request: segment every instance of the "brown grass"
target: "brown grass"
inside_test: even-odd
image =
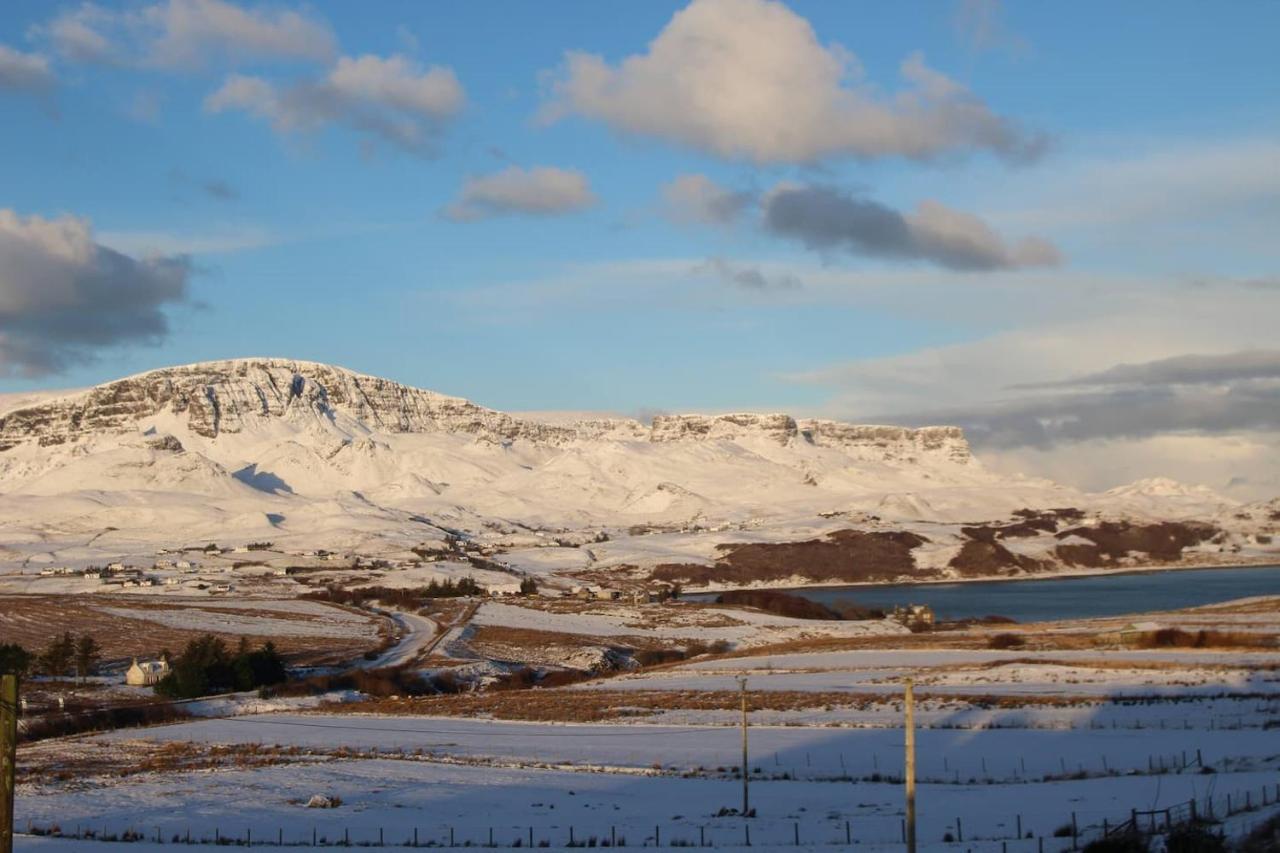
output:
[[[741,699],[738,691],[632,691],[542,689],[401,699],[324,707],[326,713],[371,713],[401,715],[472,717],[534,722],[605,722],[647,717],[670,710],[738,711]],[[864,710],[896,704],[897,696],[872,693],[793,691],[761,691],[750,694],[750,710],[786,711],[847,709]],[[1057,707],[1105,703],[1107,699],[1048,695],[934,694],[917,690],[916,697],[923,703],[938,702],[947,707],[960,703],[984,708]]]
[[[67,630],[75,634],[89,633],[98,641],[105,661],[154,656],[164,649],[178,653],[188,641],[208,632],[170,627],[140,618],[133,618],[103,612],[102,607],[125,608],[145,614],[147,610],[189,607],[194,611],[231,612],[246,616],[261,616],[290,621],[317,618],[303,614],[259,608],[241,609],[219,608],[216,600],[167,599],[149,600],[140,596],[93,595],[0,595],[0,636],[7,642],[15,642],[33,652],[41,651],[53,638]],[[311,664],[344,660],[358,656],[375,642],[367,638],[274,636],[269,635],[218,634],[233,646],[244,635],[253,646],[271,640],[294,663]],[[361,614],[372,622],[374,617]]]

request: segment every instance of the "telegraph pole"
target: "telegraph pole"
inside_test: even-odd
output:
[[[16,756],[18,701],[17,674],[6,674],[0,677],[0,853],[13,853],[14,795],[16,784]]]
[[[905,760],[904,764],[905,794],[905,820],[907,853],[916,853],[916,815],[915,792],[915,742],[913,681],[908,677],[905,682],[904,704],[905,720],[904,724],[905,734]]]
[[[747,676],[738,676],[741,698],[742,766],[743,795],[742,814],[745,819],[748,815],[749,807],[748,725]]]

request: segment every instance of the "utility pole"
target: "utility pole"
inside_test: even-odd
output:
[[[747,676],[737,676],[740,687],[741,701],[742,765],[743,795],[742,814],[745,819],[748,815],[749,809],[748,721],[747,685]]]
[[[905,682],[904,704],[905,720],[904,724],[905,734],[905,759],[904,763],[906,828],[906,837],[907,853],[916,853],[916,817],[915,794],[915,742],[913,681],[908,677]]]
[[[16,784],[16,756],[18,701],[18,686],[16,673],[0,676],[0,853],[13,853],[14,795]]]

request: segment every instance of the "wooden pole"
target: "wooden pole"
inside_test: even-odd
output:
[[[905,779],[906,841],[907,853],[916,853],[916,814],[915,791],[915,746],[913,681],[909,678],[905,681],[904,704],[905,751],[904,772]]]
[[[7,674],[0,677],[0,853],[12,853],[14,825],[14,795],[16,784],[16,746],[17,736],[18,690],[17,675]]]
[[[741,718],[742,762],[741,766],[743,786],[743,795],[742,814],[745,819],[749,812],[749,777],[748,726],[747,676],[739,676],[738,681],[740,685],[741,703]]]

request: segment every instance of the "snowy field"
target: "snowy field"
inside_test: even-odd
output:
[[[118,834],[127,829],[164,840],[229,838],[304,844],[316,840],[403,844],[417,833],[419,844],[486,844],[492,829],[497,844],[543,842],[559,848],[573,839],[624,837],[629,846],[705,841],[719,847],[743,846],[749,831],[753,847],[803,846],[842,844],[846,833],[868,849],[901,849],[901,729],[819,729],[758,726],[751,730],[753,820],[717,814],[741,802],[741,781],[735,777],[740,735],[733,727],[576,726],[336,715],[279,715],[194,722],[152,729],[140,735],[143,742],[296,746],[299,751],[273,766],[185,774],[137,773],[105,783],[86,778],[69,785],[33,783],[19,786],[18,815],[35,826]],[[1051,834],[1074,819],[1085,836],[1124,819],[1132,808],[1161,809],[1196,799],[1201,809],[1225,810],[1229,793],[1234,804],[1273,802],[1280,759],[1280,733],[1275,730],[950,730],[925,728],[920,733],[920,835],[923,849],[1033,850],[1067,850],[1071,841]],[[76,748],[108,750],[125,758],[141,744],[135,731],[90,738]],[[1148,772],[1154,759],[1194,763],[1196,749],[1215,772]],[[87,849],[85,842],[23,838],[19,850]],[[342,799],[338,809],[307,809],[304,804],[315,794]],[[1241,828],[1265,814],[1255,810],[1232,819]],[[947,834],[965,839],[964,847],[942,843]]]

